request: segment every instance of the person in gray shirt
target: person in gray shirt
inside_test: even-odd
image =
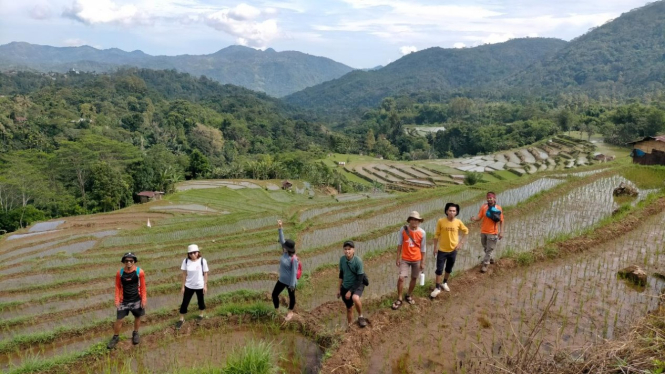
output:
[[[279,240],[282,250],[282,256],[280,257],[279,278],[272,292],[272,298],[275,309],[279,310],[279,295],[285,288],[288,290],[289,302],[288,312],[285,318],[286,322],[293,318],[293,311],[296,303],[295,290],[297,284],[298,260],[296,254],[295,242],[290,239],[284,239],[282,228],[282,221],[278,219],[278,230]]]

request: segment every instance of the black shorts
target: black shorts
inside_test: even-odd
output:
[[[141,307],[141,300],[133,302],[122,302],[117,309],[117,320],[120,320],[126,317],[131,312],[134,317],[138,318],[145,315],[145,309]]]
[[[353,295],[357,295],[361,298],[364,289],[364,285],[362,283],[358,288],[353,291],[351,297],[347,300],[345,296],[349,290],[342,287],[340,289],[340,296],[342,299],[348,310],[352,308],[354,304],[353,299]]]
[[[446,252],[438,251],[436,261],[436,269],[435,274],[439,276],[443,274],[444,266],[445,265],[445,273],[451,273],[456,260],[457,250],[450,252]]]

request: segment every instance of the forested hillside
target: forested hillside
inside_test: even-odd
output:
[[[341,175],[314,160],[321,157],[342,135],[331,133],[321,124],[298,119],[298,114],[275,99],[238,87],[219,84],[206,78],[196,78],[174,71],[124,70],[111,75],[79,74],[0,74],[0,229],[13,230],[35,220],[58,216],[117,209],[132,203],[136,193],[145,190],[171,191],[175,183],[186,178],[224,177],[279,178],[303,178],[317,185],[332,185],[353,188]]]
[[[561,92],[582,92],[598,98],[603,97],[622,100],[632,96],[639,96],[646,92],[661,92],[665,87],[665,1],[657,1],[644,7],[633,10],[573,40],[564,48],[551,58],[539,61],[516,76],[509,79],[501,87],[507,96],[525,92],[537,94],[551,94]]]
[[[273,48],[263,51],[241,46],[231,46],[208,55],[152,56],[139,51],[126,52],[116,48],[101,50],[89,46],[73,47],[60,47],[42,46],[19,42],[15,42],[0,46],[0,69],[5,70],[15,69],[48,72],[52,71],[64,73],[73,68],[82,71],[110,72],[124,66],[131,66],[152,69],[174,69],[197,76],[204,75],[211,79],[224,84],[231,84],[263,92],[275,97],[280,97],[341,76],[354,69],[330,59],[293,51],[276,52]]]
[[[384,97],[421,92],[437,92],[446,93],[479,89],[492,82],[507,78],[536,62],[553,54],[567,44],[563,40],[542,38],[513,39],[504,43],[461,49],[446,49],[435,47],[410,54],[378,70],[372,71],[354,71],[340,78],[304,90],[286,97],[287,102],[322,113],[334,116],[345,114],[350,110],[377,106]]]

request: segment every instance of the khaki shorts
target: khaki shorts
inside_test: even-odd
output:
[[[420,268],[420,261],[413,262],[401,260],[400,265],[400,278],[405,278],[409,277],[409,272],[412,279],[416,279],[419,275],[421,271]]]

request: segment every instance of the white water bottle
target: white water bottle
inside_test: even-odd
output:
[[[425,284],[425,276],[424,272],[421,272],[419,279],[420,286],[424,286]]]

